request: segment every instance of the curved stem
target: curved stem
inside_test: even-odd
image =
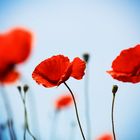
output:
[[[26,135],[26,130],[27,130],[30,135],[35,140],[37,139],[33,135],[31,132],[29,128],[29,123],[28,123],[28,114],[27,114],[27,109],[26,109],[26,93],[24,93],[24,100],[23,100],[23,104],[24,104],[24,117],[25,117],[25,128],[26,130],[24,130],[24,135]],[[24,136],[25,137],[25,136]],[[26,138],[25,139],[26,139]]]
[[[114,108],[115,98],[115,94],[113,94],[112,107],[111,115],[112,123],[112,128],[113,136],[114,140],[116,140],[115,130],[114,121]]]
[[[80,121],[79,117],[78,112],[76,101],[74,95],[72,91],[66,83],[65,81],[64,83],[66,87],[67,87],[70,92],[73,99],[74,103],[75,110],[78,123],[81,133],[83,140],[87,140],[86,139],[84,135]]]
[[[34,92],[31,88],[30,86],[30,90],[27,92],[31,92],[29,93],[30,95],[30,99],[29,97],[30,101],[29,103],[30,107],[29,105],[29,111],[31,111],[32,123],[31,125],[34,127],[32,127],[37,133],[37,138],[40,139],[41,139],[40,128],[39,130],[40,127],[38,117],[38,112],[36,104],[35,96]],[[30,85],[30,83],[27,78],[23,75],[22,74],[21,81],[23,84],[26,83],[29,85]]]
[[[26,131],[28,131],[29,135],[35,140],[36,140],[36,139],[32,133],[31,132],[29,128],[28,117],[26,105],[26,95],[25,91],[23,96],[22,93],[19,89],[19,92],[21,99],[23,103],[24,109],[24,132],[23,139],[26,140]]]

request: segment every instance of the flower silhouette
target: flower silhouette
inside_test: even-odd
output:
[[[19,78],[20,74],[16,71],[15,67],[16,65],[25,61],[29,55],[31,50],[31,38],[32,40],[31,34],[30,32],[24,29],[20,28],[15,28],[9,31],[10,32],[2,33],[0,35],[0,83],[10,83],[15,81]]]
[[[59,110],[63,108],[67,107],[71,105],[73,101],[71,96],[69,95],[65,95],[61,96],[56,100],[55,105],[56,109]]]
[[[107,71],[113,78],[123,82],[127,82],[136,83],[140,82],[140,46],[139,44],[135,46],[135,47],[123,50],[124,51],[121,51],[120,55],[113,61],[112,66],[112,70],[108,71]]]
[[[69,58],[62,55],[55,55],[57,56],[52,56],[52,57],[45,60],[40,63],[35,69],[32,74],[33,79],[39,84],[41,84],[45,87],[49,88],[51,87],[58,86],[62,83],[63,83],[69,79],[69,77],[72,77],[78,80],[82,79],[82,78],[84,74],[85,66],[85,62],[79,58],[77,56],[71,63],[69,59]]]
[[[113,140],[113,138],[111,134],[105,134],[101,136],[96,140]]]

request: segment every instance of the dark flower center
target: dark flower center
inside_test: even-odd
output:
[[[8,64],[10,65],[6,65],[8,66],[4,69],[0,71],[0,80],[4,80],[5,77],[15,68],[15,64]]]

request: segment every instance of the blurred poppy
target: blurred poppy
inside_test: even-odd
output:
[[[9,83],[13,82],[18,79],[20,75],[19,74],[15,69],[15,66],[20,63],[25,61],[29,55],[31,50],[31,38],[32,40],[31,34],[30,32],[24,29],[20,28],[15,28],[10,31],[5,33],[1,33],[0,36],[0,83]]]
[[[67,80],[68,80],[70,76],[78,80],[82,79],[82,78],[84,74],[85,66],[85,62],[79,58],[77,56],[71,63],[69,59],[69,58],[62,55],[55,55],[57,56],[52,56],[52,57],[45,60],[40,63],[35,69],[32,74],[33,79],[39,84],[41,84],[45,87],[49,88],[51,87],[58,86],[62,83],[63,83]]]
[[[120,55],[113,61],[112,66],[112,70],[108,71],[107,71],[113,78],[123,82],[127,82],[136,83],[140,82],[140,46],[139,44],[135,46],[135,47],[123,50],[124,51],[121,51]]]
[[[113,140],[113,138],[111,134],[105,134],[103,135],[96,139],[99,140]]]
[[[63,108],[67,107],[71,105],[73,101],[71,96],[69,95],[64,95],[60,97],[56,100],[55,105],[56,109],[59,110]]]

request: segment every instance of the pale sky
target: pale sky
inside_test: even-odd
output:
[[[97,136],[106,132],[111,132],[111,124],[110,115],[112,95],[111,93],[112,85],[117,83],[119,86],[119,90],[116,99],[115,113],[116,131],[117,138],[120,140],[133,140],[140,139],[140,135],[138,131],[140,128],[140,113],[139,109],[140,101],[139,103],[140,96],[139,92],[140,86],[139,84],[131,84],[119,82],[113,79],[105,72],[111,68],[111,63],[122,49],[128,48],[140,43],[140,29],[139,27],[140,23],[139,8],[140,4],[137,0],[131,1],[117,1],[109,0],[105,2],[104,1],[68,0],[67,2],[54,0],[38,1],[20,1],[8,2],[0,2],[0,31],[4,32],[10,28],[17,26],[25,27],[34,32],[33,52],[30,58],[24,65],[17,66],[18,68],[29,82],[34,93],[29,94],[30,97],[34,96],[37,108],[41,135],[42,140],[49,139],[50,128],[54,109],[53,102],[60,94],[64,94],[68,90],[62,84],[59,88],[47,89],[36,84],[31,78],[31,74],[37,64],[48,57],[58,54],[62,54],[68,56],[71,60],[75,57],[82,57],[83,52],[87,52],[91,55],[89,63],[89,86],[91,111],[92,136],[94,140]],[[21,125],[23,121],[22,103],[15,87],[15,85],[7,86],[8,93],[14,112],[14,120],[18,130],[22,130]],[[68,140],[70,129],[69,124],[74,120],[76,120],[73,108],[68,109],[70,110],[65,110],[60,114],[57,131],[58,139]],[[80,117],[85,131],[86,131],[85,121],[84,96],[84,80],[78,81],[71,78],[67,82],[75,94],[77,99]],[[79,129],[77,125],[76,132],[76,139],[82,139],[80,135]],[[34,133],[37,133],[37,129],[32,128]],[[22,132],[18,134],[22,136]]]

